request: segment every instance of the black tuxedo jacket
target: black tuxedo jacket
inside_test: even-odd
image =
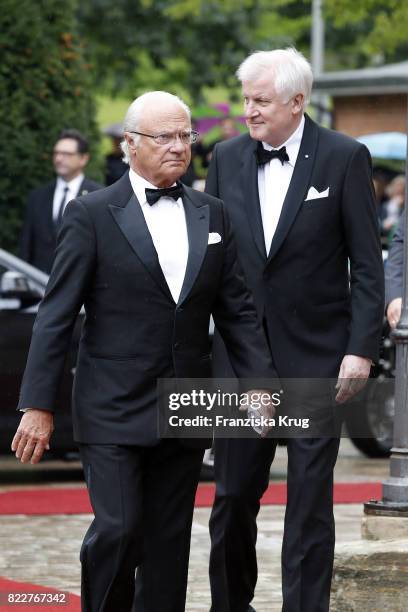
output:
[[[56,240],[56,231],[53,219],[53,201],[56,184],[56,179],[49,183],[39,187],[31,192],[28,198],[25,216],[20,241],[20,257],[32,265],[49,274],[51,269],[55,254]],[[79,191],[77,195],[83,195],[101,188],[103,186],[85,177],[81,184]]]
[[[257,144],[248,134],[217,144],[214,150],[205,191],[223,199],[229,212],[241,262],[248,285],[252,290],[258,312],[267,330],[275,366],[280,377],[335,377],[344,354],[352,354],[377,360],[383,313],[383,269],[371,173],[371,161],[367,149],[356,141],[341,134],[320,127],[306,116],[304,132],[296,164],[270,251],[266,255],[259,200],[255,152]],[[224,373],[225,357],[217,339],[214,354],[217,374]],[[329,197],[305,201],[311,185],[320,193],[329,188]]]
[[[86,315],[81,338],[73,392],[73,418],[75,439],[79,442],[151,445],[157,442],[156,379],[163,377],[193,378],[210,376],[209,320],[211,313],[225,342],[236,376],[251,378],[272,378],[274,373],[267,343],[239,269],[228,217],[221,201],[183,186],[189,246],[187,269],[179,301],[175,303],[166,282],[141,208],[133,192],[127,172],[118,182],[107,188],[76,199],[67,206],[59,236],[56,257],[45,296],[38,313],[21,390],[19,408],[33,407],[54,410],[56,394],[77,313],[84,303]],[[209,232],[218,232],[221,242],[208,244]],[[200,440],[198,446],[207,444]]]

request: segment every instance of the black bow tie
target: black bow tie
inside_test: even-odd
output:
[[[168,188],[154,189],[145,188],[146,199],[150,206],[154,204],[162,197],[169,197],[174,199],[175,201],[183,195],[183,186],[178,181],[176,185]]]
[[[263,165],[267,163],[271,160],[276,158],[280,160],[282,165],[283,165],[285,161],[289,161],[289,157],[286,151],[285,145],[278,150],[267,150],[263,147],[261,142],[259,142],[257,148],[256,152],[257,162],[258,165]]]

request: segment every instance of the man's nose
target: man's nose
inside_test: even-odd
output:
[[[179,136],[178,136],[174,138],[173,139],[171,143],[171,150],[173,151],[182,152],[185,150],[186,146],[181,140]]]
[[[253,102],[248,102],[245,107],[244,113],[246,118],[250,118],[254,117],[258,114],[258,110],[256,106]]]

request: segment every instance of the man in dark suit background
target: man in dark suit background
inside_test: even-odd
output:
[[[336,403],[344,402],[363,386],[378,355],[383,309],[383,270],[369,154],[365,147],[344,135],[319,127],[304,112],[312,87],[312,70],[304,57],[294,49],[254,53],[243,62],[237,73],[242,85],[246,117],[249,133],[217,145],[214,150],[206,186],[207,192],[223,199],[229,212],[246,281],[253,293],[257,310],[269,339],[274,365],[280,378],[318,379],[338,379]],[[339,439],[319,437],[287,439],[288,465],[288,493],[282,554],[283,612],[328,612],[334,548],[333,471],[338,453]],[[210,523],[211,540],[210,576],[212,595],[212,612],[248,612],[253,597],[257,578],[256,544],[256,520],[261,497],[267,486],[277,440],[217,439],[215,445],[216,497]],[[220,337],[216,335],[213,354],[215,375],[232,375]],[[335,404],[328,402],[328,418],[334,418]]]
[[[100,189],[103,186],[84,176],[84,171],[89,159],[89,145],[87,139],[77,129],[67,129],[60,133],[54,146],[53,155],[53,162],[56,178],[52,181],[35,189],[29,194],[20,241],[20,257],[29,263],[43,271],[49,274],[55,256],[56,238],[60,226],[63,213],[68,202],[78,196]]]
[[[385,292],[386,314],[389,325],[394,330],[401,316],[403,289],[403,275],[404,253],[405,219],[405,211],[400,218],[389,248],[388,256],[385,268]]]
[[[161,378],[203,378],[210,376],[209,320],[211,313],[224,340],[236,377],[271,379],[274,373],[266,340],[239,270],[228,218],[221,200],[181,185],[178,181],[190,163],[190,147],[197,134],[191,131],[190,110],[177,98],[165,92],[151,92],[136,99],[129,108],[124,123],[124,151],[131,168],[116,184],[70,202],[65,213],[49,283],[37,316],[18,408],[26,410],[11,446],[20,460],[38,462],[48,444],[53,426],[56,393],[76,316],[84,303],[86,313],[74,382],[73,405],[74,436],[79,446],[95,518],[84,539],[81,552],[82,570],[82,609],[86,612],[130,612],[135,597],[135,570],[138,566],[134,610],[142,612],[180,612],[184,611],[193,504],[206,440],[159,439],[157,428],[156,383]],[[265,411],[273,410],[267,401]]]

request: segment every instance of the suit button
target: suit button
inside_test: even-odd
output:
[[[175,342],[173,346],[174,346],[175,350],[176,349],[180,347],[180,342]]]

